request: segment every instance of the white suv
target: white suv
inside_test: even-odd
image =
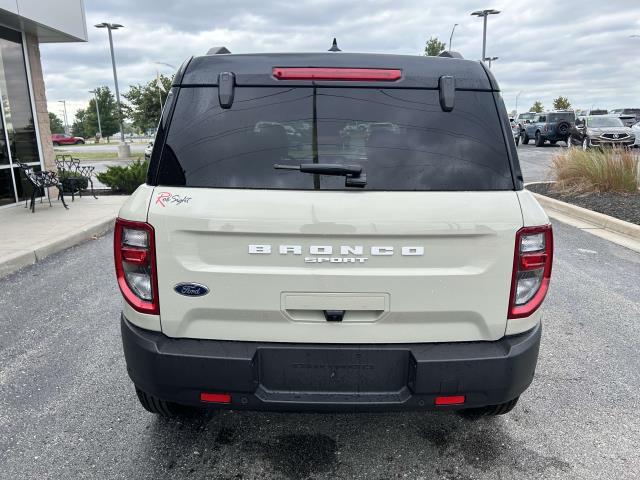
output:
[[[121,208],[114,235],[117,279],[125,300],[121,323],[126,366],[144,408],[167,417],[180,407],[211,405],[235,409],[332,411],[412,409],[462,410],[487,414],[508,413],[533,379],[541,335],[541,304],[548,289],[552,262],[552,231],[546,214],[524,187],[510,125],[495,79],[481,63],[452,58],[336,53],[211,55],[188,59],[177,73],[158,130],[146,181]]]

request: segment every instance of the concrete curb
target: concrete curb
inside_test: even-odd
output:
[[[635,239],[640,241],[640,226],[597,212],[593,211],[532,192],[531,192],[543,208],[548,208],[556,210],[567,215],[594,225]]]
[[[74,246],[90,239],[94,237],[103,235],[113,228],[115,219],[115,215],[111,218],[91,223],[85,226],[79,231],[76,230],[61,238],[57,238],[49,242],[42,243],[34,247],[33,251],[17,253],[0,263],[0,278],[8,275],[22,268],[36,263],[48,256]]]

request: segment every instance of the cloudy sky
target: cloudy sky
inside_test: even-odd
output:
[[[90,95],[87,91],[99,85],[113,86],[106,30],[94,29],[93,24],[105,21],[123,24],[126,28],[113,32],[121,91],[126,91],[128,85],[145,82],[155,77],[156,67],[163,73],[171,73],[171,68],[154,63],[163,62],[178,66],[189,56],[203,54],[212,46],[226,45],[233,53],[314,51],[327,50],[334,35],[344,51],[410,54],[421,55],[426,40],[433,35],[448,42],[452,26],[458,23],[453,40],[453,49],[461,52],[465,58],[480,59],[482,44],[482,20],[469,15],[474,10],[488,8],[501,9],[501,14],[489,17],[487,55],[500,57],[492,66],[509,110],[514,109],[519,92],[518,111],[527,110],[536,99],[549,108],[554,97],[565,94],[576,108],[640,107],[640,38],[629,38],[634,34],[640,35],[640,0],[471,0],[427,1],[405,0],[299,0],[295,1],[265,0],[85,0],[89,38],[88,43],[44,44],[41,48],[50,111],[61,113],[60,98],[68,101],[70,122],[76,109],[84,107]]]

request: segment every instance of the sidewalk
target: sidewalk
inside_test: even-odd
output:
[[[51,208],[45,198],[42,204],[37,201],[35,213],[24,207],[24,201],[15,207],[0,208],[0,225],[2,225],[2,234],[0,238],[0,278],[25,266],[33,264],[52,254],[104,233],[111,229],[120,207],[128,197],[124,196],[100,196],[97,200],[88,195],[71,202],[70,196],[67,200],[69,209],[65,210],[60,201],[53,201]]]

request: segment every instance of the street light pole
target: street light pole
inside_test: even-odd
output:
[[[112,35],[112,30],[116,30],[124,26],[120,24],[114,24],[103,22],[94,26],[97,28],[107,28],[108,34],[113,73],[116,97],[120,130],[121,145],[119,145],[119,157],[130,157],[130,148],[125,142],[121,105],[118,82]]]
[[[159,93],[160,115],[162,114],[163,103],[162,98],[162,94],[160,76],[158,69],[156,69],[156,81]],[[156,60],[155,64],[160,65],[166,66],[172,68],[175,72],[176,68],[175,66],[165,62],[157,62]]]
[[[493,9],[487,9],[483,10],[477,11],[471,13],[472,16],[483,17],[483,37],[482,58],[483,63],[485,61],[486,53],[486,45],[487,23],[487,17],[490,15],[499,14],[500,11]]]
[[[65,132],[66,135],[69,135],[70,132],[69,131],[68,120],[66,106],[66,100],[60,100],[57,102],[62,103],[63,103],[64,112]]]
[[[515,102],[515,106],[516,114],[518,113],[518,101],[519,97],[522,93],[522,91],[519,91],[516,96]]]
[[[483,59],[485,60],[483,61],[488,61],[488,68],[491,69],[492,63],[494,61],[500,58],[498,57],[488,57]]]
[[[98,102],[98,98],[97,93],[98,93],[97,89],[93,89],[95,90],[90,90],[89,93],[93,93],[94,95],[94,99],[96,107],[97,118],[98,126],[99,138],[102,138],[101,122]]]
[[[456,22],[453,27],[451,32],[449,44],[449,51],[451,51],[452,47],[452,40],[455,30],[458,25]]]

